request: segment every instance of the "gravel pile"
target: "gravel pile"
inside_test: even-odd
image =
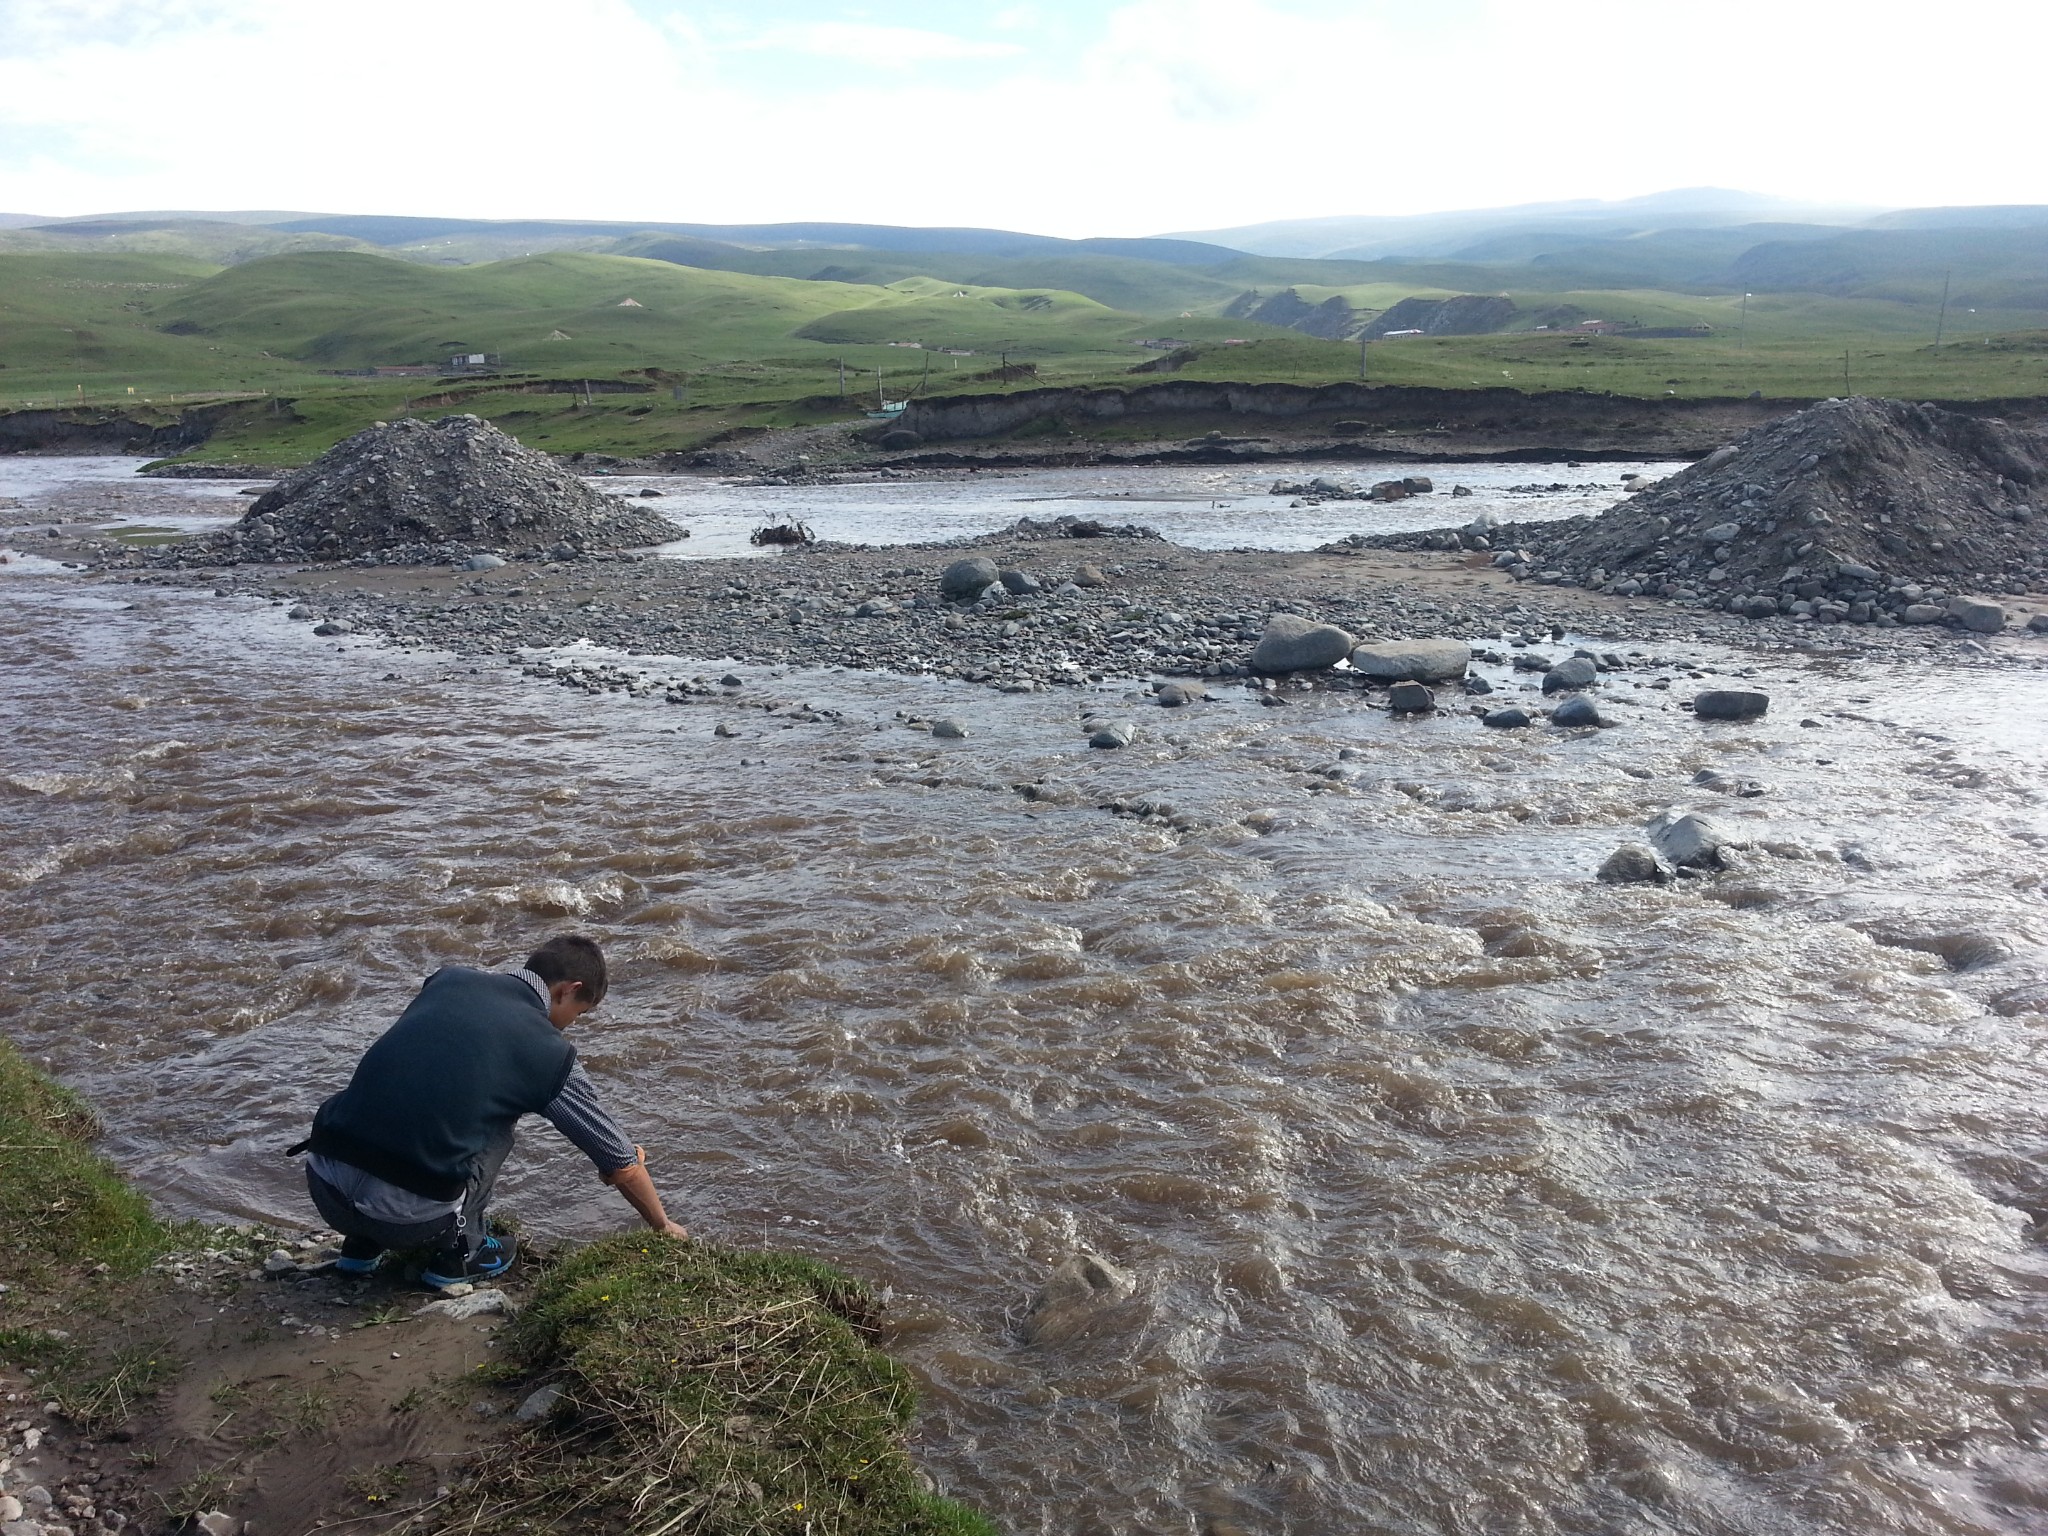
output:
[[[2000,626],[1962,596],[2040,590],[2048,581],[2048,438],[2006,423],[1888,399],[1833,400],[1754,430],[1691,467],[1597,516],[1546,523],[1509,523],[1358,540],[1357,546],[1489,548],[1516,575],[1629,596],[1650,594],[1758,618],[1786,615],[1824,622],[1957,622],[1987,631]]]
[[[683,530],[642,505],[598,492],[543,453],[530,449],[476,416],[457,414],[429,424],[412,420],[376,426],[345,440],[262,495],[234,527],[175,553],[188,562],[203,556],[219,563],[373,559],[392,564],[445,563],[477,554],[563,559],[591,552],[649,545],[675,539]]]

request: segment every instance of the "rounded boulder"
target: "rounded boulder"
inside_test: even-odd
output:
[[[1597,664],[1589,658],[1576,656],[1557,663],[1544,673],[1542,691],[1546,694],[1574,691],[1594,686],[1598,676]]]
[[[1551,725],[1561,728],[1601,727],[1607,723],[1592,699],[1582,694],[1576,694],[1556,707],[1550,717]]]
[[[1318,622],[1297,615],[1280,613],[1270,616],[1263,634],[1252,652],[1249,663],[1254,672],[1270,674],[1328,669],[1349,656],[1357,643],[1351,635],[1337,626]]]
[[[1708,690],[1697,695],[1694,702],[1695,718],[1706,720],[1748,720],[1762,717],[1769,709],[1769,695],[1760,692],[1745,690]]]
[[[998,582],[1000,573],[994,562],[984,557],[967,557],[949,564],[939,576],[940,595],[948,601],[964,602],[976,600],[989,587]]]
[[[1430,684],[1456,681],[1466,676],[1471,660],[1471,648],[1466,642],[1453,639],[1435,638],[1366,644],[1355,647],[1350,654],[1351,668],[1370,679],[1383,682],[1413,682]]]

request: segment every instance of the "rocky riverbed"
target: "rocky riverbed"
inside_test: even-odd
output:
[[[1727,614],[1564,587],[1520,584],[1482,554],[1381,550],[1355,555],[1187,550],[1150,539],[1068,540],[997,535],[965,544],[877,549],[795,548],[771,560],[672,561],[627,554],[507,564],[491,570],[334,566],[154,569],[118,573],[123,582],[211,584],[224,594],[262,594],[330,633],[376,635],[407,648],[441,649],[473,659],[583,644],[620,654],[934,674],[1023,691],[1125,676],[1254,680],[1250,658],[1273,613],[1293,613],[1339,627],[1358,642],[1444,636],[1513,641],[1597,633],[1661,652],[1704,640],[1774,650],[1833,648],[1874,655],[2032,658],[2038,642],[2018,636],[1991,644],[1949,629],[1818,629],[1789,617],[1760,624]],[[947,601],[939,584],[945,567],[970,554],[1017,575],[1015,592],[998,582],[972,602]],[[1322,682],[1366,683],[1362,674],[1314,670]]]

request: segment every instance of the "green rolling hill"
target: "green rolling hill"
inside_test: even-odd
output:
[[[550,447],[638,451],[689,446],[738,427],[855,414],[876,395],[1127,381],[1138,367],[1200,378],[1315,382],[1359,376],[1359,336],[1418,326],[1428,334],[1374,342],[1368,372],[1382,382],[1692,395],[1825,393],[1848,388],[1950,398],[2048,394],[2048,212],[2002,208],[1974,226],[1932,209],[1851,228],[1737,221],[1621,234],[1584,222],[1483,230],[1429,259],[1330,259],[1249,255],[1191,242],[1065,241],[993,231],[885,230],[872,226],[630,227],[419,220],[228,220],[169,215],[0,228],[0,410],[65,403],[141,409],[238,392],[261,402],[221,440],[250,459],[298,459],[373,418],[414,409],[478,409]],[[457,264],[447,243],[511,244],[523,239],[603,246]],[[442,372],[453,355],[490,354],[497,379],[361,376],[376,369]],[[1944,277],[1952,289],[1939,353],[1931,346]],[[1654,334],[1587,336],[1593,320]],[[995,376],[998,353],[1031,372]],[[578,380],[615,381],[610,393],[571,387]]]
[[[588,372],[652,366],[679,371],[818,348],[821,365],[827,348],[917,341],[936,347],[988,348],[1006,343],[1046,351],[1117,348],[1138,320],[1071,292],[960,287],[921,275],[883,286],[707,270],[640,258],[559,252],[470,267],[434,268],[351,252],[284,256],[228,269],[167,299],[154,312],[159,323],[178,333],[256,347],[327,369],[438,363],[457,353],[495,353],[510,370]]]

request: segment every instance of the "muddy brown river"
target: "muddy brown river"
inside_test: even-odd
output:
[[[732,700],[691,707],[537,686],[513,672],[310,636],[273,605],[40,572],[0,577],[0,909],[5,912],[0,1028],[102,1106],[113,1157],[174,1213],[311,1223],[287,1143],[434,966],[509,961],[563,926],[599,934],[614,957],[613,995],[574,1037],[682,1219],[703,1235],[824,1255],[886,1289],[890,1346],[925,1383],[915,1449],[944,1488],[1018,1533],[2018,1533],[2048,1528],[2048,1268],[2031,1222],[2048,1204],[2048,671],[1671,652],[1609,680],[1612,732],[1487,732],[1463,715],[1400,723],[1346,695],[1263,709],[1241,688],[1171,714],[1116,686],[1015,697],[929,679],[748,669]],[[1601,858],[1670,803],[1711,811],[1756,846],[1729,875],[1662,888],[1596,884]],[[544,1233],[595,1234],[629,1215],[542,1126],[528,1130],[502,1187],[504,1207]],[[1057,1263],[1085,1249],[1132,1271],[1135,1294],[1034,1337],[1024,1311]],[[1674,707],[1695,688],[1744,674],[1775,698],[1761,723],[1705,726]],[[1080,703],[1139,720],[1132,748],[1091,753],[1075,724]],[[1760,780],[1768,794],[1734,799],[1691,784],[1702,768]],[[745,706],[764,692],[840,713],[804,722]],[[969,738],[934,741],[898,714],[957,715]]]

